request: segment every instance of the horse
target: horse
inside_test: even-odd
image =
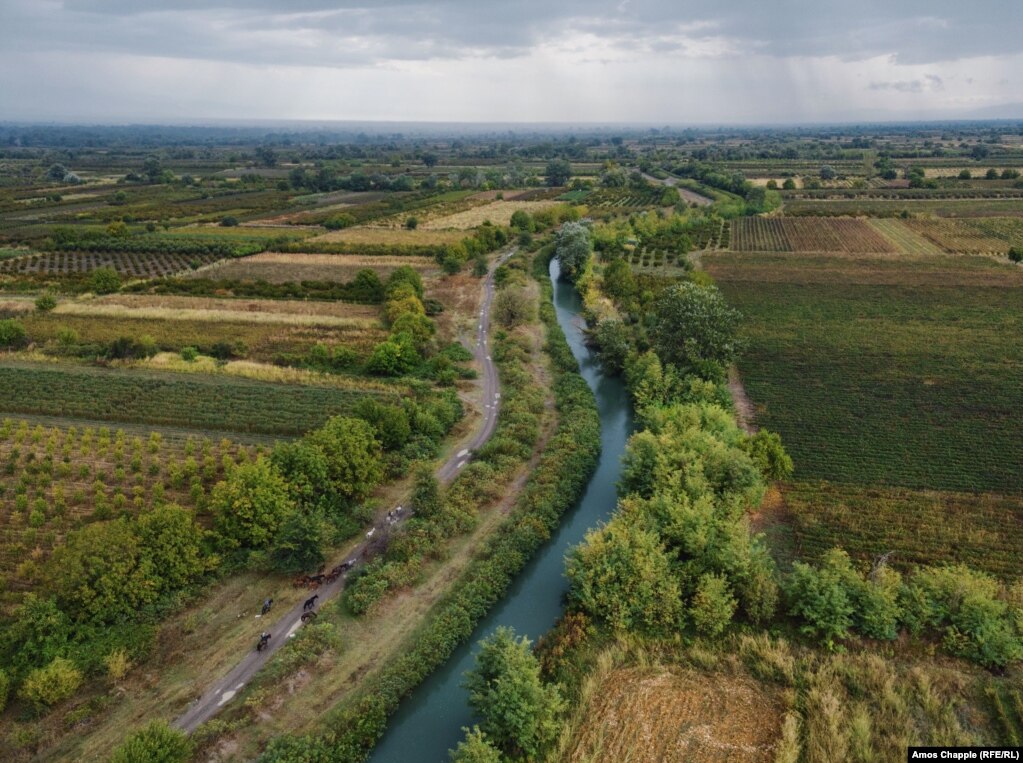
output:
[[[261,652],[268,644],[269,639],[271,638],[271,634],[264,631],[261,635],[256,648],[257,652]]]
[[[316,619],[317,615],[316,611],[307,611],[301,615],[300,619],[302,623],[307,623],[312,621]]]
[[[308,611],[312,609],[315,605],[318,598],[318,594],[313,596],[304,602],[303,607],[303,611]]]
[[[261,612],[261,615],[266,615],[270,610],[272,606],[273,602],[273,598],[269,598],[264,601]]]

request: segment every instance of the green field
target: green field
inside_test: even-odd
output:
[[[781,433],[794,459],[797,478],[970,492],[1023,492],[1023,471],[1019,467],[1023,439],[1018,413],[1023,409],[1023,346],[1018,339],[1023,328],[1023,289],[953,286],[886,286],[849,284],[722,282],[722,288],[733,305],[746,314],[750,348],[739,365],[749,394],[756,405],[758,423]]]
[[[331,416],[349,412],[364,394],[381,394],[347,391],[320,387],[278,384],[231,377],[119,370],[82,366],[63,366],[29,363],[10,363],[0,366],[0,412],[63,416],[186,427],[201,430],[252,432],[288,436],[301,434],[322,424]]]

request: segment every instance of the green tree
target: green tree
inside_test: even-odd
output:
[[[571,584],[570,599],[593,617],[603,619],[615,630],[669,633],[680,624],[682,611],[679,585],[672,572],[670,559],[656,534],[640,527],[624,516],[617,516],[603,527],[587,533],[584,542],[570,551],[566,564],[566,574]]]
[[[653,323],[650,334],[654,347],[662,361],[672,363],[706,378],[723,378],[725,370],[735,359],[740,349],[737,331],[741,318],[740,314],[728,306],[724,298],[715,287],[704,287],[691,282],[681,282],[664,290],[653,306]]]
[[[91,290],[97,294],[105,294],[116,292],[121,287],[121,277],[113,268],[104,266],[97,268],[91,272],[88,283]]]
[[[190,760],[194,751],[194,744],[184,733],[172,728],[164,721],[152,721],[147,726],[131,735],[115,750],[110,763],[185,763]]]
[[[46,566],[45,576],[49,589],[54,592],[61,607],[78,619],[102,624],[135,620],[139,609],[155,601],[161,586],[161,581],[150,560],[143,551],[141,542],[128,520],[123,518],[113,521],[95,522],[68,534],[65,544],[57,548]]]
[[[66,614],[59,609],[54,598],[29,593],[14,612],[11,624],[3,631],[3,662],[12,667],[16,676],[23,675],[32,669],[44,666],[59,656],[66,656],[71,636],[72,625]]]
[[[636,295],[637,289],[634,275],[630,266],[624,259],[619,257],[614,259],[605,267],[603,275],[604,289],[613,300],[622,305],[629,305]]]
[[[804,623],[801,629],[809,635],[820,638],[824,646],[830,649],[835,648],[835,640],[846,638],[854,622],[855,606],[855,594],[861,583],[845,551],[835,548],[826,553],[819,568],[800,562],[794,562],[791,574],[785,582],[785,591],[790,603],[790,614],[799,617]]]
[[[0,713],[2,713],[6,706],[10,691],[11,683],[9,676],[5,670],[0,669]]]
[[[312,571],[322,567],[326,560],[325,550],[329,540],[327,525],[321,514],[315,510],[307,512],[299,510],[291,513],[284,521],[273,543],[270,553],[270,560],[275,570],[288,574]]]
[[[541,679],[539,662],[530,650],[530,642],[524,638],[518,639],[512,629],[501,627],[482,642],[474,669],[467,674],[465,685],[470,695],[470,704],[483,720],[480,729],[500,748],[510,754],[532,759],[538,758],[555,740],[560,730],[558,716],[566,708],[558,685],[545,685]]]
[[[204,531],[195,522],[192,512],[172,504],[163,504],[140,515],[136,524],[136,531],[142,544],[141,553],[142,560],[159,575],[160,593],[171,592],[183,589],[195,582],[216,565],[216,559],[205,556],[203,549]]]
[[[464,740],[460,741],[456,749],[448,752],[452,763],[502,763],[502,757],[500,751],[490,743],[485,734],[477,726],[470,729],[462,727],[466,735]]]
[[[793,178],[788,178],[784,180],[782,186],[783,190],[796,190],[796,184]]]
[[[494,304],[494,316],[496,321],[506,328],[513,328],[533,320],[536,314],[534,301],[523,287],[507,286],[499,291]]]
[[[443,500],[440,493],[439,483],[428,465],[422,465],[416,468],[414,487],[410,500],[411,505],[418,516],[426,518],[437,516],[443,510]]]
[[[630,349],[630,340],[629,333],[622,321],[615,319],[605,319],[598,322],[593,332],[593,336],[598,348],[598,357],[605,372],[609,374],[618,374],[623,371]]]
[[[837,177],[837,172],[829,165],[823,165],[820,169],[820,178],[824,180],[831,180]]]
[[[270,461],[285,479],[293,499],[300,504],[312,505],[330,489],[330,470],[326,455],[321,448],[305,440],[298,440],[289,442],[278,442],[270,454]]]
[[[322,450],[327,458],[331,486],[335,493],[351,502],[361,501],[370,495],[383,478],[384,471],[381,447],[373,428],[369,423],[361,419],[337,416],[329,419],[323,427],[308,434],[307,440]]]
[[[222,545],[228,549],[249,548],[265,548],[270,544],[286,517],[294,511],[294,503],[289,493],[288,485],[269,460],[261,458],[253,462],[235,467],[227,478],[214,486],[209,504],[213,515],[213,527]]]
[[[567,184],[572,174],[572,167],[568,160],[562,159],[555,159],[548,162],[545,170],[546,182],[548,186],[563,186]]]
[[[83,680],[83,674],[71,660],[58,656],[46,666],[32,671],[28,674],[19,691],[19,696],[38,706],[52,707],[70,697],[77,691]]]
[[[1007,256],[1010,261],[1014,263],[1018,263],[1023,262],[1023,248],[1013,247],[1008,250]]]
[[[792,476],[794,467],[792,460],[783,447],[780,435],[762,428],[751,436],[745,439],[743,443],[743,448],[750,456],[759,469],[764,478],[771,481],[785,480]]]
[[[388,277],[386,291],[387,299],[394,299],[398,289],[403,284],[407,284],[412,287],[414,296],[422,300],[424,293],[424,289],[422,279],[419,273],[412,267],[406,265],[396,268]]]
[[[535,231],[535,225],[532,217],[524,210],[519,209],[513,212],[510,221],[510,226],[515,229],[520,231],[531,232]]]
[[[573,283],[585,272],[591,256],[591,238],[590,229],[585,225],[579,222],[565,222],[555,236],[555,255],[559,261],[561,272],[561,277]]]
[[[691,616],[698,631],[710,636],[715,636],[724,631],[734,616],[738,602],[732,594],[727,578],[722,575],[711,573],[706,573],[700,577],[691,605]]]
[[[408,412],[400,406],[384,404],[368,396],[359,401],[353,412],[358,417],[369,423],[373,428],[377,438],[385,450],[398,450],[407,443],[412,434],[412,429]]]

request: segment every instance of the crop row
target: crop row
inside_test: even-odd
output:
[[[825,252],[829,251],[852,252],[895,252],[893,245],[864,221],[844,218],[778,218],[746,217],[732,221],[732,247],[737,251]]]
[[[1016,218],[983,218],[964,220],[957,219],[935,220],[907,220],[907,225],[946,251],[964,254],[1006,252],[1009,248],[1023,246],[1023,220]]]
[[[213,254],[144,254],[129,252],[90,253],[84,252],[49,252],[36,254],[0,262],[0,272],[23,275],[30,274],[65,275],[90,272],[101,267],[111,267],[123,276],[142,278],[167,276],[217,261],[221,256]]]
[[[251,432],[287,436],[300,434],[322,424],[331,416],[349,412],[363,395],[380,393],[340,390],[323,387],[275,384],[238,378],[128,371],[90,367],[58,367],[41,364],[21,364],[0,367],[1,410],[5,412],[75,417],[185,427],[200,430]]]
[[[745,315],[751,347],[740,365],[749,395],[759,408],[758,423],[780,432],[797,466],[797,478],[966,492],[1023,493],[1023,471],[1019,467],[1019,453],[1023,451],[1023,430],[1018,425],[1018,413],[1023,407],[1023,391],[1010,369],[1023,367],[1023,349],[1017,339],[1023,327],[1023,289],[956,286],[879,286],[815,283],[720,282],[730,301]]]

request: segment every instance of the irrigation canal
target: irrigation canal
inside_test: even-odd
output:
[[[473,666],[478,642],[500,626],[509,626],[534,641],[553,626],[561,614],[568,584],[563,574],[565,553],[582,540],[587,530],[609,517],[616,504],[616,484],[620,475],[620,458],[634,426],[628,394],[621,379],[605,377],[594,354],[584,345],[581,318],[581,300],[571,285],[557,281],[558,262],[552,261],[551,270],[557,319],[580,366],[582,374],[595,394],[600,416],[602,449],[598,466],[578,503],[564,515],[560,528],[524,569],[505,597],[478,626],[472,637],[453,654],[449,661],[425,680],[402,704],[370,758],[371,763],[442,763],[448,760],[448,750],[455,747],[463,736],[462,729],[475,722],[462,681],[465,672]]]

